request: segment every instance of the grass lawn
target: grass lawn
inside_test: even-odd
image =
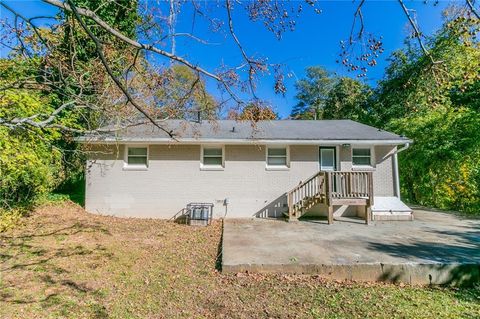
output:
[[[403,287],[387,284],[367,284],[326,281],[314,276],[270,275],[243,274],[223,275],[217,269],[221,227],[220,221],[207,228],[195,228],[159,220],[123,219],[88,214],[75,204],[67,203],[42,207],[23,220],[23,225],[0,235],[0,318],[176,318],[219,318],[364,318],[371,317],[394,318],[480,318],[480,288],[462,289]]]

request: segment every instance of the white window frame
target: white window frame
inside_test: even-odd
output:
[[[355,170],[373,170],[375,167],[375,150],[374,146],[362,145],[352,145],[351,148],[351,157],[352,169]],[[355,165],[353,161],[353,150],[355,149],[369,149],[370,151],[370,164],[368,165]]]
[[[200,158],[200,169],[202,170],[209,171],[207,170],[216,171],[220,171],[225,169],[225,145],[201,145]],[[204,161],[204,149],[211,149],[213,148],[220,148],[222,151],[222,164],[220,165],[213,165],[205,164]]]
[[[289,170],[290,168],[290,146],[288,145],[266,145],[265,150],[265,158],[266,170],[273,170],[271,171],[278,170]],[[269,158],[268,150],[270,149],[274,149],[277,148],[285,148],[286,150],[286,165],[269,165],[268,162],[268,156]]]
[[[123,169],[126,170],[139,171],[148,170],[149,164],[149,145],[139,144],[127,144],[129,145],[125,145],[124,156],[124,164]],[[128,164],[128,149],[130,148],[146,148],[147,150],[147,156],[146,165],[134,164]]]

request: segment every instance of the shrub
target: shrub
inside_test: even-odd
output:
[[[12,228],[18,223],[21,217],[25,214],[25,210],[20,208],[10,209],[6,210],[0,208],[0,232],[2,232]]]
[[[472,214],[480,214],[480,129],[480,113],[467,108],[440,108],[436,110],[421,114],[416,114],[399,120],[393,121],[392,128],[413,139],[414,143],[408,151],[400,156],[401,166],[402,190],[408,200],[424,205],[441,208],[461,211]]]
[[[31,128],[18,128],[0,127],[0,208],[7,209],[30,205],[39,197],[50,191],[57,185],[61,171],[61,152],[56,149],[53,143],[59,136],[58,132]],[[0,102],[0,118],[5,118],[31,115],[46,112],[48,107],[48,101],[40,96],[26,92],[18,91],[14,93],[7,91]]]

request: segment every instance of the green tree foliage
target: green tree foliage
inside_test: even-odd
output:
[[[400,157],[402,184],[403,195],[410,200],[424,205],[473,213],[479,213],[480,207],[480,112],[464,107],[457,108],[447,107],[440,107],[433,110],[416,115],[393,120],[388,126],[395,131],[400,132],[414,139],[414,143],[408,151]]]
[[[58,178],[61,174],[61,153],[53,145],[60,138],[60,134],[53,130],[43,130],[32,127],[28,129],[22,128],[8,128],[0,125],[0,212],[4,209],[30,205],[39,197],[52,190],[58,183]],[[51,112],[52,96],[46,96],[27,90],[3,90],[0,102],[0,118],[6,119],[32,116],[38,114],[47,114]],[[0,81],[1,86],[6,84],[5,78],[14,78],[18,72],[29,72],[30,68],[26,65],[16,64],[9,60],[0,60],[0,68],[3,72]]]
[[[296,97],[299,102],[292,108],[291,117],[294,119],[341,119],[348,118],[359,121],[368,121],[368,106],[367,102],[371,94],[371,90],[369,86],[358,80],[347,77],[338,77],[327,71],[323,67],[316,66],[307,68],[306,73],[306,78],[301,80],[296,83],[296,88],[298,92]]]
[[[357,80],[347,77],[341,77],[336,82],[328,94],[323,111],[323,118],[326,119],[347,119],[346,118],[362,122],[368,121],[369,111],[368,102],[371,95],[371,90],[369,86]]]
[[[71,12],[67,13],[62,11],[58,16],[61,22],[57,30],[51,32],[51,43],[49,51],[45,57],[45,67],[49,67],[49,74],[56,79],[52,82],[58,83],[53,89],[59,98],[58,102],[61,103],[75,95],[81,95],[83,99],[94,104],[98,102],[98,98],[111,83],[106,72],[98,72],[103,69],[95,43],[84,30]],[[136,28],[140,18],[137,11],[138,1],[134,0],[104,1],[100,0],[73,0],[75,6],[91,10],[111,27],[132,39],[136,39]],[[120,41],[112,34],[97,26],[93,19],[83,18],[84,23],[103,46],[103,53],[113,73],[118,77],[124,77],[125,65],[133,65],[136,54],[126,43]],[[79,119],[81,125],[90,129],[95,128],[95,117],[100,115],[86,108],[84,114]],[[138,54],[137,59],[142,60],[143,56]],[[52,60],[61,61],[56,63],[48,62]]]
[[[57,107],[75,95],[81,95],[82,100],[93,105],[106,102],[98,99],[105,95],[106,90],[112,83],[105,72],[99,72],[103,68],[94,42],[79,25],[72,13],[65,14],[63,11],[60,17],[62,22],[61,27],[51,36],[53,44],[45,62],[48,67],[48,59],[60,61],[68,57],[70,61],[63,63],[57,63],[49,66],[51,76],[56,77],[55,82],[62,83],[53,88],[53,92],[57,97]],[[136,39],[136,30],[140,17],[137,10],[138,0],[120,0],[114,1],[92,0],[74,0],[73,3],[78,7],[90,9],[113,28],[132,39]],[[118,77],[124,76],[125,65],[129,65],[134,63],[136,53],[122,41],[118,41],[113,35],[95,25],[95,21],[84,18],[84,22],[104,46],[104,54],[114,74]],[[59,191],[77,192],[83,185],[84,161],[77,151],[77,146],[68,135],[57,141],[57,147],[66,150],[64,164],[65,179],[59,187]],[[79,128],[90,130],[98,128],[110,116],[86,107],[81,111],[77,111],[75,117],[71,116],[69,118],[72,123]],[[143,56],[139,54],[135,59],[142,60]],[[66,79],[63,81],[56,80],[62,78]]]
[[[296,98],[299,102],[292,108],[291,117],[294,119],[321,119],[324,107],[329,93],[336,82],[331,73],[321,66],[311,66],[306,69],[306,77],[298,81],[295,85],[297,91]]]
[[[462,104],[478,110],[478,101],[474,101],[479,97],[478,87],[480,64],[480,53],[476,36],[479,24],[478,20],[459,17],[447,22],[439,32],[428,43],[430,56],[423,54],[418,48],[407,45],[406,49],[394,53],[390,60],[390,64],[386,71],[385,79],[380,82],[375,95],[374,110],[376,124],[382,126],[388,123],[391,119],[424,112],[443,106],[457,107]]]
[[[56,29],[49,30],[50,34],[49,39],[51,41],[48,52],[45,56],[44,67],[49,69],[49,76],[53,78],[54,82],[62,83],[53,88],[60,99],[59,103],[76,94],[80,94],[85,98],[90,96],[93,103],[104,86],[108,85],[108,76],[103,72],[97,72],[103,69],[95,43],[84,30],[71,12],[67,13],[61,11],[59,18],[60,23]],[[140,18],[137,11],[138,0],[105,1],[99,0],[76,0],[72,1],[77,7],[91,10],[114,29],[135,40],[137,22]],[[84,23],[103,46],[103,53],[110,67],[116,76],[123,76],[122,72],[126,65],[131,64],[136,53],[125,43],[119,40],[112,34],[97,26],[93,19],[83,18]],[[85,114],[87,122],[91,120],[89,114]]]
[[[408,200],[426,205],[472,213],[480,213],[480,115],[479,111],[480,85],[480,48],[476,35],[479,30],[479,21],[460,15],[446,22],[442,29],[428,43],[431,58],[421,53],[418,49],[410,47],[393,55],[384,80],[380,84],[375,93],[371,123],[405,135],[413,139],[414,143],[410,149],[400,157],[402,184],[402,190]]]
[[[137,23],[140,18],[137,11],[138,0],[118,0],[114,1],[94,0],[74,0],[73,3],[80,8],[85,8],[93,11],[104,21],[114,28],[130,38],[136,39],[136,29]],[[79,26],[72,13],[65,14],[63,11],[61,19],[65,20],[63,37],[62,42],[58,49],[68,56],[75,51],[75,61],[87,62],[97,57],[97,54],[94,42],[88,36]],[[125,48],[127,45],[120,41],[115,41],[115,37],[111,34],[95,25],[95,22],[89,19],[84,19],[86,24],[95,36],[96,36],[109,47],[115,46],[117,48],[121,47]]]
[[[411,43],[412,39],[406,42],[404,49],[393,53],[384,78],[373,91],[368,86],[350,78],[333,78],[323,69],[315,67],[309,69],[306,80],[301,80],[297,86],[299,103],[291,114],[293,118],[349,118],[399,133],[414,140],[413,145],[405,152],[400,154],[400,169],[403,195],[408,201],[441,208],[462,211],[468,213],[480,213],[480,47],[478,37],[480,30],[480,21],[455,8],[446,14],[446,22],[436,35],[426,41],[427,54]]]

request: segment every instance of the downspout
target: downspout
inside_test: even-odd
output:
[[[409,148],[410,144],[411,143],[406,143],[403,147],[397,150],[393,155],[393,169],[395,185],[395,194],[398,199],[400,199],[400,181],[399,177],[398,160],[398,156],[397,154]]]

